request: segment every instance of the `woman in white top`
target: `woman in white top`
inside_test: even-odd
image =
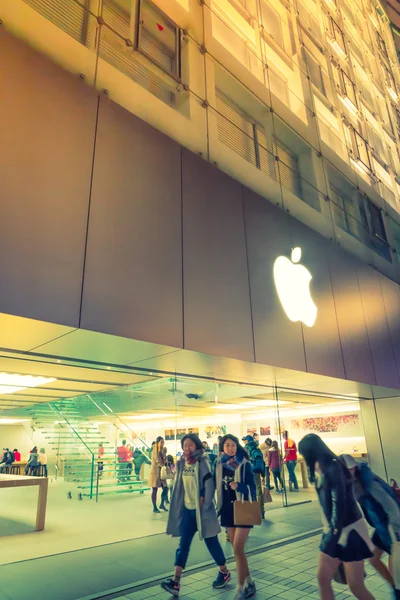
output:
[[[210,471],[210,465],[204,454],[204,449],[198,436],[194,434],[186,434],[181,441],[183,455],[176,467],[176,477],[172,495],[167,528],[167,534],[181,538],[176,553],[174,577],[161,583],[162,588],[177,597],[180,591],[180,581],[183,569],[185,568],[190,548],[194,536],[197,530],[200,538],[204,540],[211,555],[219,568],[219,573],[213,584],[213,588],[223,588],[230,580],[230,574],[227,568],[224,554],[217,535],[221,531],[214,504],[215,483]]]

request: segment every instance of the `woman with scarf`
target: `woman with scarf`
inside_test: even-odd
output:
[[[315,484],[322,511],[322,518],[324,529],[320,546],[318,573],[318,579],[321,600],[334,600],[334,593],[332,587],[332,580],[339,566],[343,563],[346,580],[353,595],[360,600],[374,600],[374,596],[365,588],[364,577],[364,560],[371,558],[374,546],[369,538],[367,525],[362,515],[354,495],[352,476],[344,464],[328,447],[317,434],[307,434],[301,441],[299,445],[299,451],[303,456],[309,470],[310,482]]]
[[[198,531],[200,539],[204,539],[211,556],[219,567],[219,572],[216,579],[212,584],[214,588],[222,588],[230,581],[231,577],[226,565],[224,553],[218,539],[218,534],[221,530],[219,524],[213,501],[215,490],[215,486],[208,461],[204,455],[204,449],[198,436],[194,434],[187,434],[182,438],[181,443],[183,451],[182,459],[176,464],[176,476],[171,501],[167,529],[167,534],[181,538],[176,552],[174,577],[161,583],[162,588],[175,596],[179,596],[181,575],[187,561],[191,544],[196,531]]]
[[[161,436],[158,436],[152,446],[152,457],[148,484],[152,489],[152,493],[151,497],[153,506],[153,513],[160,513],[160,511],[157,507],[157,492],[158,488],[162,488],[160,509],[166,511],[168,510],[165,505],[165,494],[168,494],[168,488],[164,486],[161,480],[161,468],[166,465],[166,451],[164,447],[165,441]]]
[[[257,501],[256,494],[256,487],[250,461],[246,451],[240,444],[238,438],[228,433],[220,439],[220,451],[221,455],[216,467],[216,482],[218,510],[221,518],[221,526],[226,528],[235,556],[237,571],[238,585],[235,600],[241,600],[252,597],[256,592],[256,587],[250,574],[245,549],[245,544],[252,526],[242,526],[234,524],[234,501],[243,499]]]

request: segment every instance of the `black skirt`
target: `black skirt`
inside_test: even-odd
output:
[[[329,548],[329,550],[320,548],[326,554],[327,554],[333,558],[337,558],[343,562],[356,562],[371,558],[373,555],[363,538],[353,529],[348,536],[346,547],[337,543],[333,548]]]

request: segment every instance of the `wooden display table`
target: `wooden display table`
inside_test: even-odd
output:
[[[48,478],[42,477],[21,476],[16,475],[0,474],[0,488],[9,488],[22,487],[39,486],[39,487],[36,522],[36,531],[40,531],[44,530],[46,513],[48,485]]]

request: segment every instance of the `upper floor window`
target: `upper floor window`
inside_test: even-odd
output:
[[[295,195],[302,199],[302,189],[298,157],[278,139],[276,137],[273,142],[273,152],[276,158],[275,167],[275,177],[281,184]]]
[[[140,0],[135,44],[138,51],[144,55],[152,62],[167,73],[178,79],[181,77],[181,60],[180,37],[180,31],[176,24],[172,21],[159,9],[149,0]]]
[[[266,138],[262,126],[220,91],[216,90],[217,127],[219,140],[246,160],[261,170],[269,174],[270,170],[269,165],[269,159],[266,145]]]
[[[376,33],[377,43],[378,47],[386,59],[389,60],[389,58],[385,41],[384,40],[378,31]]]
[[[279,46],[284,50],[284,38],[282,25],[282,21],[279,13],[274,10],[267,1],[263,0],[260,4],[261,10],[262,25],[264,29]]]
[[[367,141],[356,130],[353,126],[349,127],[351,142],[351,153],[353,157],[353,161],[356,166],[362,171],[367,174],[370,174],[372,171],[370,153]]]
[[[329,22],[330,44],[340,56],[344,58],[347,54],[345,40],[343,31],[332,17],[330,17]]]
[[[339,82],[341,94],[341,100],[347,107],[351,112],[356,113],[358,112],[358,103],[357,101],[355,84],[353,82],[343,69],[339,68]]]

